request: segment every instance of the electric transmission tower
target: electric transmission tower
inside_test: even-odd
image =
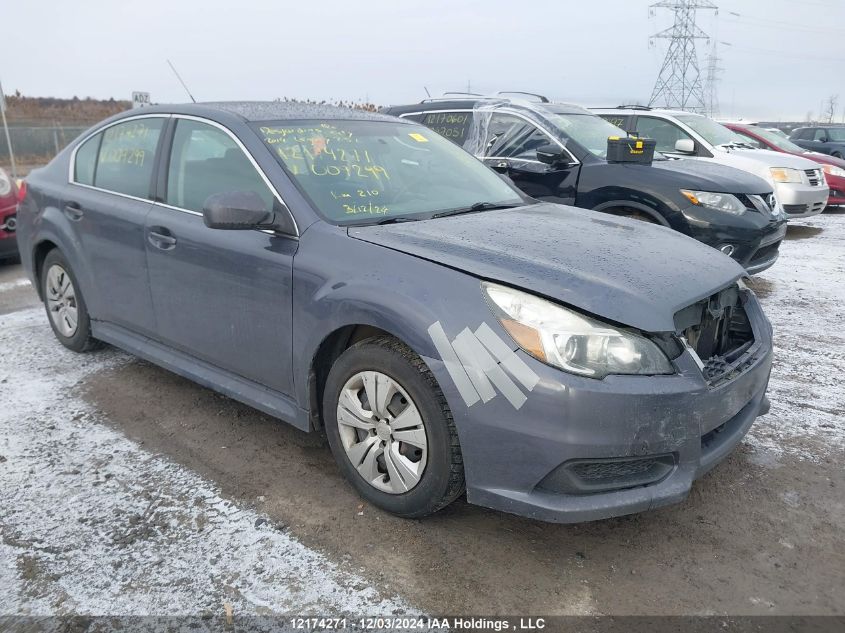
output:
[[[671,9],[674,13],[674,22],[672,26],[651,36],[651,39],[670,39],[669,47],[649,101],[650,106],[654,105],[696,112],[705,112],[707,108],[696,51],[695,40],[700,39],[708,40],[709,36],[696,24],[696,9],[705,9],[717,11],[718,7],[711,0],[664,0],[651,5],[651,12],[658,8]]]
[[[715,118],[719,116],[718,83],[720,79],[719,75],[725,70],[719,65],[722,60],[718,53],[718,42],[714,40],[710,51],[706,59],[706,68],[704,84],[704,89],[706,109],[706,114],[711,118]]]

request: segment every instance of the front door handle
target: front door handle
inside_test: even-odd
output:
[[[149,229],[148,234],[148,240],[153,246],[162,250],[171,250],[176,246],[177,240],[170,232],[170,231],[163,227],[154,227]]]
[[[77,221],[81,220],[84,214],[78,203],[74,202],[68,202],[63,209],[64,213],[70,220]]]

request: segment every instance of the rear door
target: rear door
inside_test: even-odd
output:
[[[811,151],[822,151],[819,146],[823,145],[817,139],[817,135],[820,130],[816,128],[805,128],[797,131],[796,137],[791,139],[800,146]]]
[[[212,194],[228,191],[254,191],[264,199],[268,208],[287,213],[277,196],[235,136],[225,128],[211,121],[176,116],[166,173],[165,191],[158,194],[165,202],[156,204],[146,219],[146,246],[158,339],[201,360],[285,394],[292,394],[291,359],[291,302],[292,262],[299,241],[294,237],[256,230],[219,230],[206,227],[201,213],[205,200]]]
[[[152,179],[162,133],[169,115],[151,115],[121,121],[92,136],[76,149],[72,164],[71,183],[64,203],[63,212],[81,242],[94,284],[92,312],[93,318],[110,322],[144,334],[149,334],[156,328],[148,283],[144,231],[145,219],[151,208]]]
[[[537,160],[537,148],[549,145],[560,147],[560,143],[527,119],[513,114],[496,112],[490,116],[487,126],[480,126],[485,137],[482,149],[484,163],[496,170],[505,174],[526,194],[534,198],[572,205],[576,200],[578,175],[580,163],[564,149],[570,160],[570,165],[562,168],[552,167]]]

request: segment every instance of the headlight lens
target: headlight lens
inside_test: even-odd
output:
[[[673,367],[666,355],[651,341],[637,333],[619,329],[536,296],[507,287],[485,282],[482,286],[491,309],[514,340],[524,351],[541,361],[571,373],[600,379],[609,374],[640,374],[649,375],[674,373]]]
[[[4,171],[5,170],[0,169],[0,197],[8,195],[11,191],[11,181]]]
[[[833,165],[825,164],[822,167],[824,173],[828,175],[839,177],[845,177],[845,169]]]
[[[802,176],[800,170],[789,168],[770,168],[770,171],[772,178],[775,182],[788,183],[802,183]]]
[[[681,190],[681,193],[691,201],[693,205],[709,207],[735,215],[740,215],[746,212],[746,206],[735,196],[731,194],[700,191]]]

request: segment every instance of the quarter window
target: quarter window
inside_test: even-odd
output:
[[[100,188],[141,198],[148,198],[154,166],[156,149],[161,131],[165,122],[165,118],[145,118],[128,121],[110,127],[104,130],[94,176],[94,185]]]
[[[490,119],[486,137],[486,145],[485,156],[537,161],[536,150],[540,147],[552,143],[551,139],[536,127],[523,119],[515,116],[504,114],[494,114]]]
[[[677,141],[683,139],[691,139],[690,136],[677,126],[665,120],[644,116],[639,116],[637,120],[637,133],[640,137],[651,138],[656,141],[656,151],[668,153],[672,153],[676,152],[675,146]]]
[[[74,181],[77,183],[94,186],[95,167],[102,137],[102,133],[98,133],[83,143],[76,151],[74,166]]]
[[[268,210],[273,208],[274,197],[271,191],[237,143],[225,132],[211,125],[187,119],[179,119],[176,127],[168,172],[168,180],[166,200],[167,204],[192,211],[201,212],[208,197],[214,194],[232,191],[252,191],[261,196]]]

